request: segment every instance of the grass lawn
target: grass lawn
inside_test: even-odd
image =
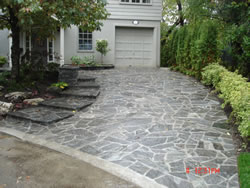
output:
[[[250,153],[241,153],[239,157],[238,158],[238,167],[239,171],[240,185],[241,188],[250,188]]]

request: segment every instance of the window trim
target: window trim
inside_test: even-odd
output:
[[[127,5],[134,5],[147,6],[152,6],[153,2],[152,4],[153,0],[150,0],[150,3],[145,3],[141,2],[144,0],[140,0],[140,3],[133,3],[132,0],[129,0],[129,2],[123,2],[120,0],[119,0],[120,2],[120,4]]]
[[[54,39],[51,39],[47,38],[47,55],[48,53],[47,57],[47,61],[48,63],[53,62],[55,62],[54,45]],[[50,54],[49,53],[49,43],[52,42],[52,55],[53,57],[51,61],[49,58]]]
[[[28,39],[29,49],[28,48],[29,52],[29,59],[31,56],[32,50],[31,52],[32,48],[32,41],[31,34],[29,35],[27,35],[27,32],[24,32],[23,35],[23,53],[24,55],[27,51],[27,44],[26,46],[27,42],[27,38]]]
[[[82,50],[79,48],[80,42],[79,44],[80,37],[79,39],[80,32],[80,28],[78,28],[78,32],[77,39],[78,43],[77,41],[77,52],[81,53],[82,52],[90,53],[94,52],[93,47],[94,49],[93,42],[93,32],[91,32],[87,31],[87,32],[92,34],[92,48],[89,50],[84,50],[86,49]],[[85,31],[81,32],[84,33],[84,32]],[[84,38],[83,39],[84,41]]]

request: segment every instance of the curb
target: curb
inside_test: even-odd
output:
[[[148,178],[133,171],[129,169],[102,159],[94,156],[74,149],[66,146],[61,145],[57,143],[49,141],[47,141],[38,136],[36,136],[24,133],[13,129],[0,127],[0,132],[2,132],[18,138],[24,141],[25,141],[48,148],[67,155],[77,159],[85,162],[93,166],[103,170],[111,174],[124,180],[134,184],[137,186],[144,188],[167,188],[164,186],[159,184]]]

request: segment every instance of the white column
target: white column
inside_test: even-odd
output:
[[[12,57],[11,59],[12,52],[12,48],[11,50],[12,46],[12,42],[11,31],[9,31],[9,66],[11,70],[12,66]]]
[[[64,29],[62,28],[60,28],[60,66],[63,66],[64,64]]]

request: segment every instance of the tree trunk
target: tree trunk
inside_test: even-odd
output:
[[[19,47],[20,41],[20,28],[18,25],[18,19],[15,15],[14,10],[11,8],[9,8],[9,11],[11,23],[12,41],[13,41],[11,49],[12,51],[11,55],[12,63],[11,78],[15,80],[17,81],[15,82],[19,82],[20,72],[20,45]]]
[[[180,0],[176,0],[178,8],[179,16],[179,22],[182,27],[184,25],[184,21],[182,9],[182,5]]]
[[[101,64],[103,64],[103,54],[101,54]]]
[[[166,40],[168,37],[172,32],[175,28],[175,27],[179,25],[184,26],[184,19],[183,14],[182,10],[183,11],[182,7],[181,0],[176,0],[176,1],[178,8],[179,17],[176,21],[170,28],[167,32],[163,40],[161,42],[163,46],[166,42]]]

